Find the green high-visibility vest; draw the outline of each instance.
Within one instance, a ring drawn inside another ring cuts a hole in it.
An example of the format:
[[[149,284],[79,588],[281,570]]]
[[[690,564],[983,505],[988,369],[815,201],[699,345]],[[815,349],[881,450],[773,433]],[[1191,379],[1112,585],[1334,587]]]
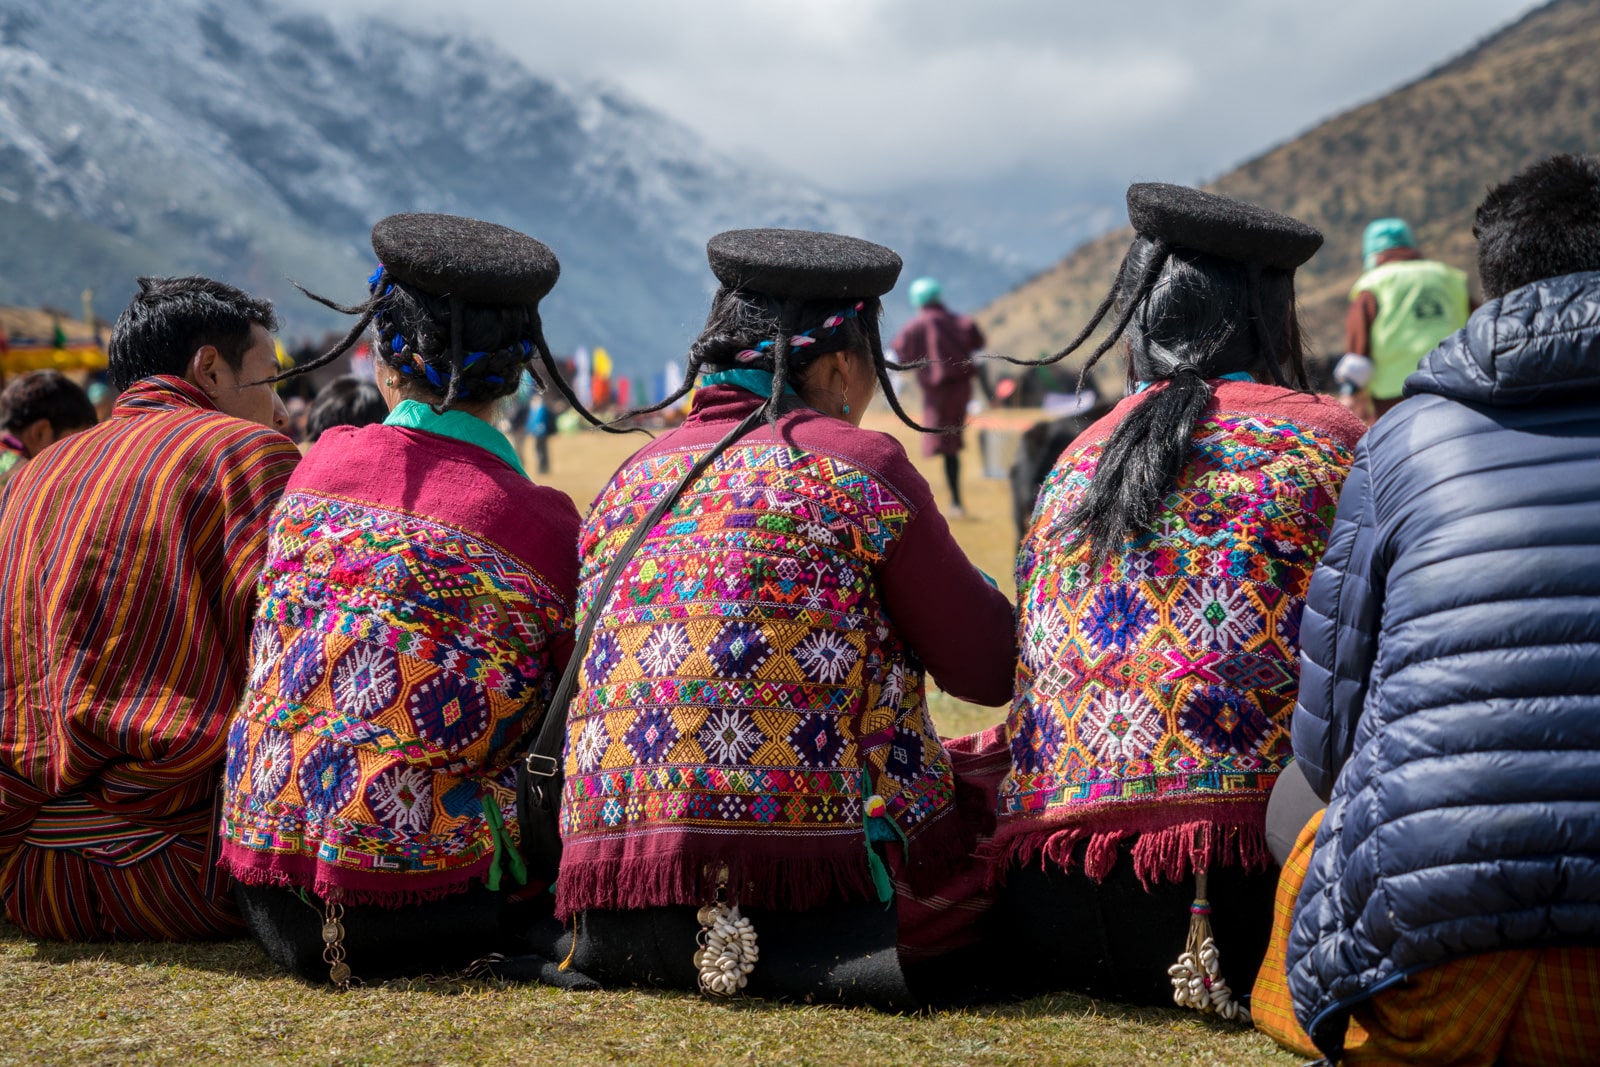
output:
[[[1369,391],[1377,399],[1391,399],[1401,396],[1405,379],[1416,370],[1421,359],[1445,338],[1466,324],[1470,308],[1466,273],[1442,263],[1422,259],[1389,262],[1363,274],[1351,291],[1352,301],[1362,290],[1373,293],[1379,310],[1370,330],[1369,353],[1375,368]]]

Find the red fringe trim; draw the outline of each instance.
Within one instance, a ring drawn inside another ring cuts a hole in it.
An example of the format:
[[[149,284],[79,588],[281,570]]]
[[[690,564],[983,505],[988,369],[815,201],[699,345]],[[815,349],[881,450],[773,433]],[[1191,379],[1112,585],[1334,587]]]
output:
[[[218,865],[230,878],[243,884],[307,890],[324,902],[394,908],[437,901],[466,891],[486,878],[492,858],[443,875],[430,875],[419,885],[407,882],[412,876],[398,873],[345,872],[299,857],[271,857],[267,865],[238,859],[225,853]]]
[[[640,849],[626,856],[588,855],[613,851],[600,842],[588,848],[570,842],[564,851],[556,885],[555,914],[563,920],[583,910],[628,910],[677,905],[699,906],[713,900],[725,867],[730,900],[738,905],[786,911],[807,911],[840,899],[870,899],[874,893],[862,836],[846,839],[819,850],[815,844],[791,839],[775,842],[731,842],[726,839],[689,839],[678,835],[666,849]]]
[[[990,885],[1003,882],[1009,869],[1034,860],[1070,871],[1078,843],[1086,842],[1082,857],[1083,872],[1098,883],[1111,873],[1119,857],[1122,844],[1132,839],[1131,858],[1136,876],[1146,888],[1158,882],[1181,882],[1192,873],[1236,865],[1251,873],[1267,870],[1273,865],[1265,833],[1265,799],[1233,801],[1198,801],[1177,806],[1156,806],[1144,811],[1101,810],[1092,816],[1052,827],[1018,826],[982,847],[979,855],[990,864]]]

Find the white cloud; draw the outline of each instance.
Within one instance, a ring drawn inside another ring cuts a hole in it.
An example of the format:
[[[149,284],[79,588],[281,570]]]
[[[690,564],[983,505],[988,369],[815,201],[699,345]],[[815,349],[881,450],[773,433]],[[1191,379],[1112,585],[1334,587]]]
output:
[[[393,14],[429,28],[451,28],[490,38],[540,70],[570,78],[610,80],[690,126],[728,154],[764,156],[822,185],[853,194],[937,181],[972,181],[1013,173],[1059,174],[1063,185],[1120,182],[1136,176],[1191,180],[1207,177],[1337,111],[1412,79],[1533,5],[1527,0],[1341,0],[1339,4],[1283,0],[1129,0],[1116,4],[1067,0],[602,0],[566,5],[509,0],[454,0],[445,16],[434,0],[345,0],[340,10]]]

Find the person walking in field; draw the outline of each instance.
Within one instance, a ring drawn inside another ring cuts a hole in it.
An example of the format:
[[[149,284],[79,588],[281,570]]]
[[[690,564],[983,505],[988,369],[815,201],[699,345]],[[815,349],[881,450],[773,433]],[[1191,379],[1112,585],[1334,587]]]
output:
[[[1369,425],[1400,402],[1405,381],[1426,354],[1465,323],[1473,305],[1464,271],[1422,256],[1410,226],[1401,218],[1382,218],[1367,225],[1363,238],[1363,274],[1352,289],[1346,320],[1346,354],[1371,360],[1370,383],[1346,397],[1344,403]]]
[[[922,364],[916,371],[916,378],[923,395],[925,425],[941,432],[923,435],[922,448],[925,457],[941,456],[951,503],[948,513],[951,517],[963,517],[960,454],[964,447],[963,425],[972,396],[975,379],[986,391],[987,387],[974,357],[984,348],[985,338],[973,319],[953,313],[944,303],[941,283],[933,277],[921,277],[910,283],[909,301],[917,313],[897,334],[891,346],[900,364],[911,366]]]

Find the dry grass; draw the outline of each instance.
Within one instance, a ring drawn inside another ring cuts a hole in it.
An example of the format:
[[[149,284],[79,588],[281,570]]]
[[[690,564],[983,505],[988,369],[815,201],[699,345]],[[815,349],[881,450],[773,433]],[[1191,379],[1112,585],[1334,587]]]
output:
[[[566,994],[547,988],[480,983],[441,991],[374,989],[339,995],[281,976],[253,944],[81,946],[39,943],[0,923],[0,1064],[248,1063],[309,1064],[649,1063],[656,1066],[751,1063],[910,1065],[969,1064],[1145,1064],[1290,1065],[1297,1061],[1251,1031],[1175,1011],[1133,1010],[1070,995],[984,1009],[908,1016],[750,1001],[714,1005],[692,996],[646,991]],[[952,524],[969,555],[1010,590],[1013,546],[1005,483],[980,481],[975,470],[967,485],[971,517]],[[585,508],[615,467],[643,440],[584,434],[552,441],[553,475],[549,480]],[[935,713],[944,734],[967,733],[999,721],[1001,710],[978,708],[935,694]],[[921,463],[926,474],[939,485],[933,463]]]
[[[553,989],[480,983],[433,992],[373,988],[340,995],[280,976],[253,944],[80,946],[37,943],[0,923],[0,1063],[61,1065],[227,1063],[350,1065],[553,1063],[612,1063],[661,1065],[862,1063],[877,1066],[954,1064],[1148,1064],[1289,1065],[1296,1062],[1257,1033],[1173,1011],[1131,1010],[1068,995],[981,1010],[894,1017],[865,1010],[791,1006],[755,1001],[712,1004],[693,996],[647,991],[568,994]]]

